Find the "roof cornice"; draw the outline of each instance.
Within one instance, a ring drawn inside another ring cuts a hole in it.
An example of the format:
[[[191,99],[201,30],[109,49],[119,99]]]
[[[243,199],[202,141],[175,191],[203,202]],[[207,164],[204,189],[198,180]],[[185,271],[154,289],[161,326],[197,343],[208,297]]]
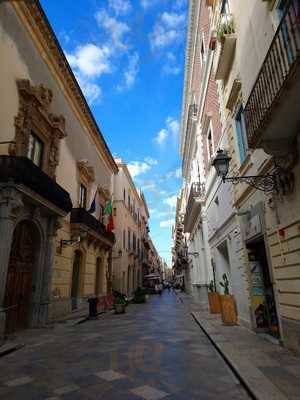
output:
[[[184,85],[182,107],[181,121],[180,136],[180,154],[182,158],[183,156],[185,144],[185,135],[187,115],[188,110],[189,100],[188,100],[191,82],[192,76],[192,69],[194,49],[195,37],[195,32],[197,28],[197,13],[199,2],[202,0],[189,0],[189,14],[188,27],[187,40],[185,54],[185,64]]]
[[[42,7],[39,0],[24,2],[11,2],[13,8],[28,30],[44,60],[50,68],[59,79],[61,85],[76,109],[77,115],[84,121],[87,128],[91,133],[96,145],[107,164],[115,175],[118,171],[118,168],[95,119],[68,62],[56,36]]]

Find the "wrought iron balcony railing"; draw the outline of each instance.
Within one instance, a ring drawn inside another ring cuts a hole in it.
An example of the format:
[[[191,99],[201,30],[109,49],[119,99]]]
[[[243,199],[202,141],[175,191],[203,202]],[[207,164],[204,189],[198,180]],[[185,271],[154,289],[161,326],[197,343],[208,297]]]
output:
[[[71,224],[79,224],[83,225],[94,232],[98,235],[101,236],[111,243],[112,246],[115,242],[115,237],[114,233],[110,232],[107,232],[107,231],[103,223],[102,223],[98,220],[86,210],[82,208],[73,208],[71,212],[71,218],[70,220]]]
[[[31,160],[26,157],[0,155],[0,183],[11,183],[23,185],[51,203],[66,213],[70,212],[72,208],[72,203],[68,192],[66,191],[40,168],[34,164]]]
[[[266,56],[245,108],[245,117],[249,147],[255,148],[259,144],[263,130],[269,121],[273,107],[278,101],[282,91],[292,76],[299,65],[300,56],[300,7],[297,0],[293,0],[289,2]]]
[[[184,222],[184,228],[185,232],[191,232],[192,229],[197,218],[197,216],[201,209],[201,203],[204,201],[205,197],[205,184],[197,182],[192,184],[191,187],[190,191],[187,205],[186,210]]]

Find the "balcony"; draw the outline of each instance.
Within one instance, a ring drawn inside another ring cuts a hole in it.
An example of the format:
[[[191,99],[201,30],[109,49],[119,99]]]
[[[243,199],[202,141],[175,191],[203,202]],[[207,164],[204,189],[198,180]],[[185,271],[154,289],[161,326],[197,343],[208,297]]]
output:
[[[115,235],[111,232],[107,232],[105,227],[103,223],[98,220],[86,210],[82,208],[73,208],[71,213],[71,217],[70,222],[71,222],[72,230],[77,230],[87,232],[92,236],[97,238],[106,244],[110,247],[114,246],[115,240]]]
[[[26,157],[0,155],[0,183],[5,183],[9,184],[22,185],[38,195],[35,200],[38,200],[38,196],[45,199],[60,210],[65,214],[69,213],[72,208],[72,203],[68,192],[67,192],[58,184],[30,160]]]
[[[216,80],[220,80],[225,79],[228,75],[232,63],[236,45],[237,36],[236,36],[234,20],[232,14],[221,14],[217,26],[217,38],[221,45],[215,76]]]
[[[192,183],[190,191],[185,215],[184,224],[184,229],[186,233],[190,233],[193,229],[194,225],[196,222],[201,210],[202,205],[205,199],[205,185],[202,183]]]
[[[300,67],[299,69],[300,39],[299,11],[295,7],[296,2],[290,2],[279,25],[269,49],[259,73],[245,108],[245,118],[249,147],[254,148],[263,147],[269,154],[274,154],[283,147],[292,145],[300,129]]]

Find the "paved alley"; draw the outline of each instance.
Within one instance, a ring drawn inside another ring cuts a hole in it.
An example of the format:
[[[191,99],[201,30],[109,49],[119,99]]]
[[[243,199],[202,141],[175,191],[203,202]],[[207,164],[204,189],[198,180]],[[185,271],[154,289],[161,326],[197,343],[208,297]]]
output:
[[[215,350],[174,293],[165,291],[162,296],[152,296],[146,305],[130,305],[124,315],[105,314],[96,321],[90,321],[74,326],[74,322],[59,323],[50,329],[27,332],[25,339],[26,344],[22,349],[0,359],[0,399],[57,400],[61,399],[150,400],[167,399],[171,400],[224,399],[224,392],[227,399],[247,399],[248,395],[233,375],[223,360]]]

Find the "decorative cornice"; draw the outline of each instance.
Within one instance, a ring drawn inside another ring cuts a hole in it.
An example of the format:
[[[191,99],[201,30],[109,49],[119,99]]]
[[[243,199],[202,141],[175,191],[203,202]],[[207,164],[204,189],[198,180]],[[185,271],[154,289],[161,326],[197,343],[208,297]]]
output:
[[[93,115],[78,83],[67,60],[55,34],[40,4],[39,0],[34,0],[30,1],[15,1],[11,2],[13,8],[28,30],[47,65],[52,64],[50,70],[54,71],[61,84],[79,115],[92,135],[97,147],[113,173],[118,173],[118,168]]]
[[[187,114],[189,102],[189,92],[192,75],[191,71],[192,69],[192,65],[194,49],[195,37],[196,22],[197,18],[196,12],[198,8],[199,0],[190,0],[189,5],[189,15],[188,28],[187,41],[185,53],[185,63],[184,86],[183,94],[182,111],[181,120],[180,143],[180,153],[182,157],[185,143],[185,134]]]

